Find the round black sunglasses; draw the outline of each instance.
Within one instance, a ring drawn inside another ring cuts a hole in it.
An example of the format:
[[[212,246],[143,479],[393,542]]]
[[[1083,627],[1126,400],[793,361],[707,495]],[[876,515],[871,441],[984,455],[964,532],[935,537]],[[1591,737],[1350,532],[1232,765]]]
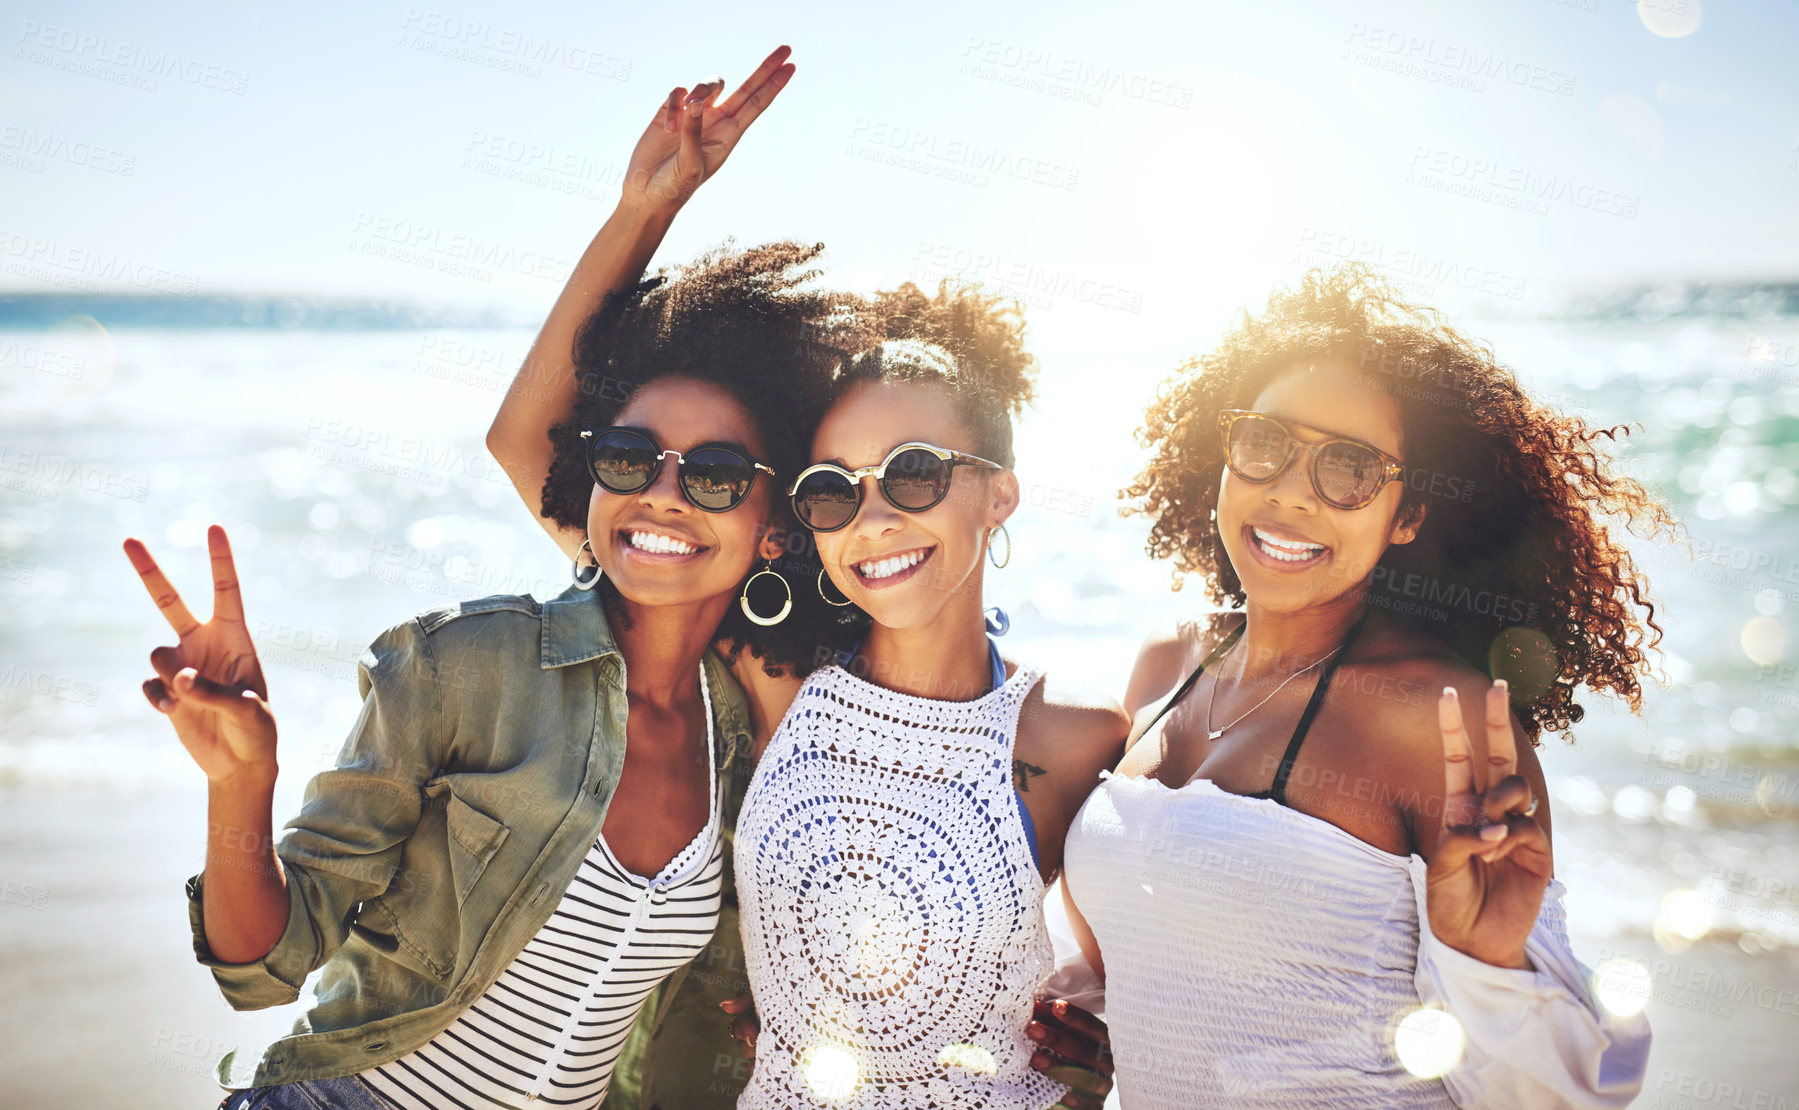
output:
[[[591,477],[600,487],[614,494],[627,495],[638,493],[654,483],[667,456],[674,456],[677,466],[677,482],[686,501],[706,512],[728,512],[747,498],[758,470],[774,477],[776,471],[727,444],[708,444],[695,447],[685,453],[663,449],[647,434],[632,428],[614,427],[584,430],[579,434],[587,443],[586,463]]]
[[[802,525],[815,532],[832,532],[847,526],[855,517],[862,502],[861,477],[873,475],[884,496],[894,507],[907,512],[924,512],[942,502],[951,488],[955,466],[962,465],[999,470],[1005,467],[983,458],[919,442],[897,445],[880,464],[849,470],[831,463],[817,463],[802,472],[789,489],[795,515]]]

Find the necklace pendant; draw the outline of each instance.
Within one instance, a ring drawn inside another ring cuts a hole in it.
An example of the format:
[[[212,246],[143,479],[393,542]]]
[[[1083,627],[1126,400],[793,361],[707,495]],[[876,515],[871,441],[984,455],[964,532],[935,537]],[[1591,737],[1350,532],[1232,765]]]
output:
[[[1215,741],[1221,737],[1225,729],[1222,728],[1217,730],[1209,731],[1207,735],[1208,742]]]

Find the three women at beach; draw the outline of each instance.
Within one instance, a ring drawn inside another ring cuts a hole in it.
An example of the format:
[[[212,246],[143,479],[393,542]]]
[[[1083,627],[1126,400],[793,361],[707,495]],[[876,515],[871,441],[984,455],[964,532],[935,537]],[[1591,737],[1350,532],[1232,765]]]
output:
[[[188,883],[196,953],[239,1009],[288,1003],[321,967],[311,1011],[222,1106],[997,1107],[1100,1106],[1115,1076],[1124,1106],[1620,1106],[1641,1087],[1649,1029],[1601,1008],[1565,934],[1537,738],[1580,720],[1579,685],[1639,703],[1646,584],[1602,519],[1665,526],[1666,512],[1612,464],[1581,420],[1534,405],[1494,357],[1363,269],[1311,273],[1162,385],[1140,432],[1151,459],[1127,494],[1150,521],[1150,552],[1199,577],[1217,609],[1146,642],[1121,704],[1000,652],[1005,617],[982,606],[984,567],[1010,561],[1006,521],[1019,505],[1011,423],[1033,397],[1035,368],[1016,312],[973,286],[849,296],[817,288],[814,247],[784,244],[712,253],[675,273],[639,280],[674,217],[793,75],[783,47],[727,98],[719,81],[670,92],[636,145],[619,205],[574,269],[489,433],[489,446],[576,569],[560,598],[492,597],[423,613],[381,635],[361,662],[362,711],[334,767],[316,777],[279,847],[271,839],[276,729],[222,529],[209,534],[216,594],[211,620],[194,619],[139,541],[125,548],[180,642],[154,651],[146,690],[208,777],[210,834],[204,872]],[[1085,961],[1104,982],[1107,1023],[1045,993],[1053,955],[1043,904],[1058,875]],[[1530,614],[1400,605],[1372,584],[1399,579],[1532,598]],[[1417,475],[1457,477],[1471,499],[1434,497]],[[726,1028],[754,1062],[743,1076]],[[1407,1047],[1447,1047],[1433,1064]]]

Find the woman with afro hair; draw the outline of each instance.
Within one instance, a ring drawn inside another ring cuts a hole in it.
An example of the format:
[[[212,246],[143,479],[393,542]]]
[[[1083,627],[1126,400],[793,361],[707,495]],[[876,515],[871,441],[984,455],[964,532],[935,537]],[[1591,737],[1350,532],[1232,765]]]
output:
[[[833,371],[852,350],[840,296],[800,290],[817,249],[786,244],[707,256],[668,280],[637,283],[641,260],[697,181],[684,172],[713,114],[712,169],[793,72],[780,50],[719,107],[712,83],[670,94],[638,144],[620,203],[543,329],[542,351],[496,423],[497,442],[542,412],[531,375],[548,365],[579,385],[577,404],[562,406],[543,508],[573,558],[573,583],[555,600],[503,595],[439,607],[383,632],[360,661],[362,711],[333,767],[316,776],[279,846],[271,834],[277,732],[223,528],[209,533],[215,589],[212,618],[196,621],[140,541],[125,550],[180,643],[153,651],[145,695],[169,719],[210,785],[206,870],[187,886],[195,952],[237,1009],[292,1003],[313,971],[321,970],[306,1017],[253,1061],[223,1060],[221,1079],[252,1062],[251,1085],[226,1096],[227,1109],[599,1106],[616,1074],[636,1092],[639,1060],[626,1050],[640,1011],[654,1034],[670,1013],[648,999],[660,984],[685,974],[719,929],[735,932],[725,849],[756,729],[726,660],[746,647],[769,666],[797,666],[817,652],[772,610],[748,585],[780,555],[785,483],[800,469]]]
[[[1533,745],[1581,719],[1577,688],[1616,694],[1638,710],[1648,627],[1660,637],[1644,582],[1611,527],[1671,529],[1673,521],[1639,484],[1616,473],[1603,447],[1615,433],[1534,403],[1496,359],[1364,267],[1343,266],[1274,293],[1264,314],[1243,317],[1215,351],[1179,366],[1150,405],[1141,437],[1153,457],[1127,494],[1151,521],[1150,552],[1198,575],[1221,613],[1149,640],[1136,663],[1125,704],[1139,718],[1126,756],[1087,801],[1068,836],[1066,892],[1082,947],[1105,982],[1121,1100],[1126,1107],[1622,1107],[1640,1090],[1649,1045],[1647,1021],[1608,1013],[1569,948],[1551,854],[1549,801]]]
[[[809,768],[832,746],[847,766],[856,740],[874,778],[856,785],[952,806],[942,820],[870,822],[845,791],[812,792],[804,821],[773,803],[754,811],[791,831],[774,852],[725,857],[724,904],[710,944],[650,996],[621,1054],[607,1107],[763,1105],[780,1066],[779,1104],[813,1105],[854,1072],[836,1105],[949,1105],[1098,1107],[1111,1083],[1101,1064],[1103,1025],[1081,1012],[1038,1005],[1034,996],[1049,967],[1041,916],[1042,886],[1059,864],[1061,835],[1101,769],[1116,760],[1127,724],[1119,708],[1040,684],[1027,668],[1001,669],[985,635],[979,570],[989,541],[1019,500],[1011,465],[1011,415],[1031,397],[1031,366],[1018,316],[977,291],[945,289],[932,299],[911,286],[863,300],[802,288],[819,249],[784,244],[709,255],[674,276],[637,280],[685,197],[711,174],[742,131],[732,100],[712,105],[723,83],[706,82],[648,130],[632,163],[667,152],[645,189],[662,201],[618,213],[581,259],[497,417],[487,443],[545,527],[571,557],[589,542],[603,568],[600,593],[647,584],[673,590],[707,553],[669,476],[690,466],[658,437],[662,477],[632,498],[607,493],[605,470],[630,466],[631,410],[657,375],[721,385],[753,418],[784,496],[715,636],[746,694],[754,739],[727,782],[721,822],[728,842],[744,853],[749,767],[806,721]],[[743,878],[744,863],[769,864],[758,876],[803,884],[826,901],[786,918],[785,948],[833,955],[776,993],[758,987],[756,999],[773,1032],[749,1082],[727,1054],[725,1009],[753,1052],[755,959],[738,944],[737,901],[765,888]],[[937,715],[985,714],[963,743],[920,758],[875,732],[831,728],[806,700],[826,673]],[[858,499],[856,481],[837,464],[868,468],[863,505],[814,542],[812,509]],[[788,1052],[784,1031],[821,1024],[875,1038],[869,1045],[820,1034]],[[746,85],[785,80],[784,47]],[[596,506],[638,503],[595,527]],[[847,927],[864,947],[843,949]]]

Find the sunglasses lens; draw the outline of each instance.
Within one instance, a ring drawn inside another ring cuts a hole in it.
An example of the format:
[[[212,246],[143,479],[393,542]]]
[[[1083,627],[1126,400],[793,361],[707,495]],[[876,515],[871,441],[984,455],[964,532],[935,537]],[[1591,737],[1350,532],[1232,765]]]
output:
[[[756,472],[750,461],[735,452],[722,448],[702,448],[686,454],[680,473],[680,481],[685,492],[695,505],[708,511],[723,511],[736,506],[748,495]]]
[[[802,479],[792,498],[795,515],[804,526],[815,531],[831,531],[841,528],[854,517],[859,503],[856,486],[842,475],[827,471],[816,471]]]
[[[892,504],[903,510],[920,511],[933,507],[947,495],[952,472],[948,462],[923,449],[913,448],[900,453],[888,465],[880,483],[883,491]]]
[[[1381,458],[1365,448],[1348,443],[1339,442],[1330,444],[1318,452],[1315,472],[1319,494],[1323,499],[1343,508],[1358,508],[1370,501],[1378,491],[1385,467]]]
[[[600,486],[615,494],[628,494],[640,491],[651,482],[658,463],[658,452],[654,445],[642,436],[632,432],[611,430],[596,435],[589,440],[589,466],[591,475]]]
[[[1277,475],[1286,461],[1291,445],[1290,436],[1280,425],[1271,420],[1246,415],[1233,421],[1230,427],[1227,459],[1233,471],[1249,481],[1266,481]]]

